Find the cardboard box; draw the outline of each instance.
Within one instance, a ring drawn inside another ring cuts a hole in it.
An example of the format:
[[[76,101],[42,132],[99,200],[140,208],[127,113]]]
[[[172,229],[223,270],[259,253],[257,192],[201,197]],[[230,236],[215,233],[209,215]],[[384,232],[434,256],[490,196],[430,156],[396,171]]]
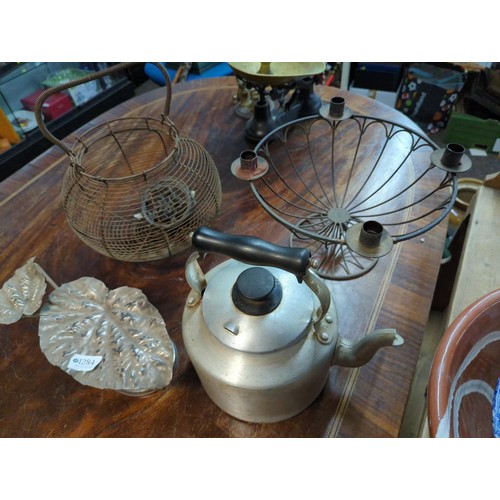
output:
[[[351,86],[348,91],[354,94],[372,98],[394,108],[396,103],[398,92],[392,92],[373,89],[368,89]]]
[[[61,93],[55,93],[46,99],[42,106],[42,113],[46,121],[55,119],[73,109],[74,107],[73,103],[69,95]],[[33,111],[34,109],[37,98],[42,94],[43,90],[41,89],[21,99],[23,106],[26,110]]]

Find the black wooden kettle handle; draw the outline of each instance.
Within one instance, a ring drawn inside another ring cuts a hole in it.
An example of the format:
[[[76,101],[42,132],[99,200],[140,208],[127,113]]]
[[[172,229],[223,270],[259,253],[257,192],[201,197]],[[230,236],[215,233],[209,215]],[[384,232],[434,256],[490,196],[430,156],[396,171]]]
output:
[[[292,273],[300,280],[304,277],[311,259],[311,254],[307,249],[286,247],[270,243],[259,238],[248,236],[227,234],[208,227],[202,226],[195,231],[192,236],[192,243],[199,251],[210,253],[218,253],[248,264],[276,267]]]

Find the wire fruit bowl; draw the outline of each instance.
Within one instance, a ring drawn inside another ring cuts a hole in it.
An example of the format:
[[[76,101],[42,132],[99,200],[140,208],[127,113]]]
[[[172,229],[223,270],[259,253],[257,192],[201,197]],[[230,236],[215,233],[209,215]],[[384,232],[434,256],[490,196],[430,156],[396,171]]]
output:
[[[94,126],[77,138],[71,149],[51,135],[41,120],[41,111],[44,100],[54,93],[127,68],[132,63],[122,63],[108,69],[45,91],[37,100],[35,112],[40,130],[49,140],[63,149],[69,157],[70,165],[63,180],[62,191],[63,206],[69,225],[84,242],[99,253],[121,261],[142,262],[168,257],[187,249],[191,244],[189,234],[201,225],[212,223],[218,214],[221,201],[221,184],[216,166],[207,151],[195,141],[180,134],[168,117],[171,97],[171,84],[166,71],[161,64],[156,65],[164,73],[166,84],[166,97],[164,110],[160,118],[142,117],[129,117],[116,119]]]
[[[263,208],[277,221],[290,230],[290,246],[308,247],[319,262],[318,272],[323,278],[340,280],[358,277],[372,269],[380,257],[388,253],[394,244],[421,235],[442,221],[452,208],[457,193],[456,172],[470,166],[467,158],[453,159],[454,165],[448,168],[449,162],[439,156],[446,154],[424,135],[396,123],[367,116],[353,115],[347,107],[334,115],[325,104],[321,109],[320,116],[301,118],[277,128],[261,140],[254,149],[259,158],[267,162],[269,168],[266,174],[250,183],[253,193]],[[452,145],[452,155],[461,145]]]

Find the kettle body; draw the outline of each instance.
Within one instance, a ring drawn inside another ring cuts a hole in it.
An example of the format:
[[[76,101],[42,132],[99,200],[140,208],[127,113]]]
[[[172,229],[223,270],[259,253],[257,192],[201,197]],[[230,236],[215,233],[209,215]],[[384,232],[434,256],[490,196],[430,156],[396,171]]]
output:
[[[205,295],[200,301],[192,300],[197,292],[192,292],[184,309],[182,322],[183,340],[189,356],[207,394],[222,410],[243,421],[262,423],[285,420],[303,411],[317,398],[326,383],[337,337],[337,315],[333,301],[323,316],[322,338],[318,338],[314,325],[316,321],[317,299],[305,283],[297,283],[295,276],[276,268],[264,267],[280,282],[285,294],[279,306],[270,313],[258,316],[244,315],[234,304],[230,297],[231,283],[246,270],[251,271],[252,267],[230,259],[209,271],[206,276],[207,287]],[[212,292],[217,299],[218,305],[211,306]]]
[[[205,275],[198,262],[200,255],[195,251],[187,260],[185,274],[191,289],[184,308],[182,322],[182,336],[189,357],[207,394],[222,410],[243,421],[259,423],[276,422],[290,418],[307,408],[319,395],[327,382],[330,365],[335,364],[351,367],[359,366],[368,362],[380,347],[403,345],[403,340],[394,329],[379,330],[363,337],[355,343],[339,338],[337,314],[329,289],[313,270],[310,252],[303,248],[292,248],[275,245],[254,237],[229,235],[202,226],[192,234],[192,243],[199,251],[221,253],[232,258],[213,268]]]

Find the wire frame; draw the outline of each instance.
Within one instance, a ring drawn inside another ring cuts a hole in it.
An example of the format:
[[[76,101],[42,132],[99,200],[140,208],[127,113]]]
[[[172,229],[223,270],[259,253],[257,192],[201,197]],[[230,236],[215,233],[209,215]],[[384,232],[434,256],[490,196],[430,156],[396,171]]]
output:
[[[374,267],[378,259],[361,255],[346,244],[346,233],[357,224],[372,221],[381,224],[393,244],[421,235],[443,220],[452,208],[457,192],[456,175],[434,165],[429,156],[438,147],[424,135],[396,123],[366,116],[352,115],[346,119],[334,120],[319,116],[299,119],[277,128],[258,143],[254,151],[269,163],[269,170],[262,178],[251,182],[251,190],[261,205],[272,217],[291,231],[290,245],[308,247],[319,263],[318,272],[323,278],[340,280],[354,278],[362,275]]]
[[[63,205],[69,225],[85,243],[102,254],[122,261],[147,261],[168,257],[184,250],[191,245],[189,234],[201,225],[210,225],[219,212],[221,197],[221,184],[215,164],[204,148],[195,141],[179,135],[173,124],[165,116],[161,119],[131,117],[110,121],[90,129],[77,139],[70,153],[71,164],[65,175],[62,188]]]
[[[65,175],[62,188],[63,205],[69,225],[84,242],[100,253],[119,260],[140,262],[165,258],[182,251],[191,245],[189,234],[201,225],[211,225],[218,214],[222,196],[220,178],[215,164],[205,149],[194,140],[180,135],[168,117],[172,93],[171,82],[166,68],[161,63],[153,63],[164,76],[166,93],[161,119],[145,117],[130,117],[111,120],[93,127],[82,134],[71,148],[54,136],[43,123],[42,111],[45,100],[55,93],[128,69],[138,63],[126,62],[46,90],[38,98],[35,104],[35,117],[42,134],[66,153],[70,160],[70,166]]]

